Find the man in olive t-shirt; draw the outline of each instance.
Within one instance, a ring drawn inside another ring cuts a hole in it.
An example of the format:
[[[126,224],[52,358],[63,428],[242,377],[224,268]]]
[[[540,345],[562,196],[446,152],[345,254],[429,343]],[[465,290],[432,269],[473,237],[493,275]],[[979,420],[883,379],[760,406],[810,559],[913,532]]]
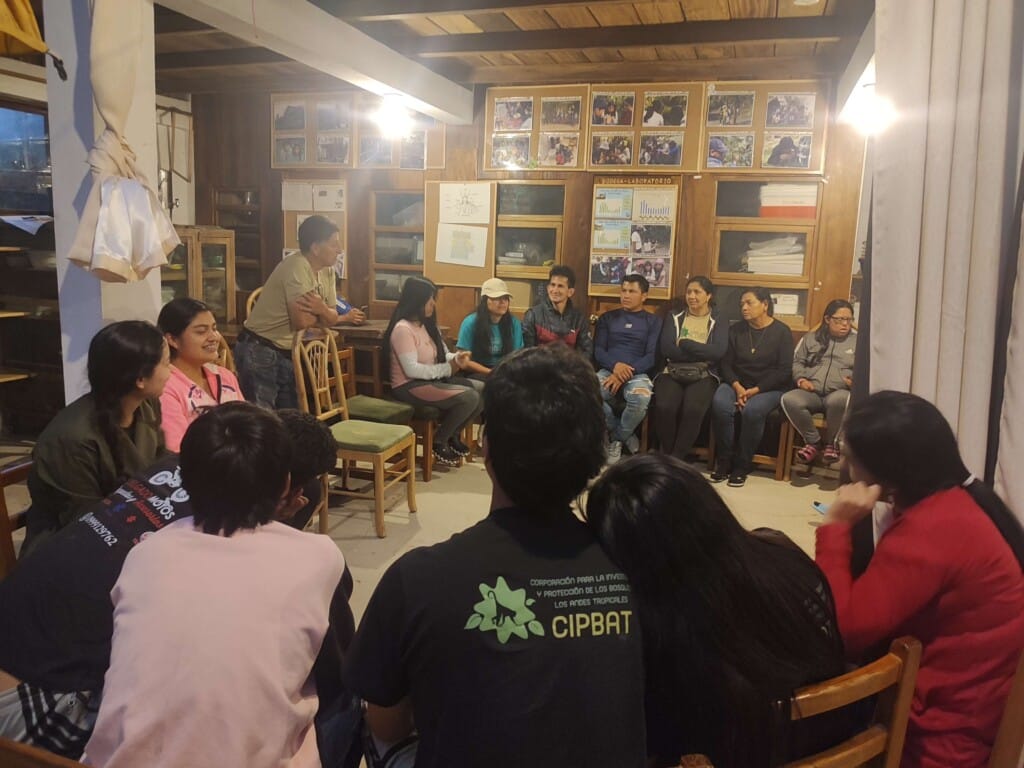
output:
[[[353,309],[342,318],[336,310],[337,299],[333,267],[341,251],[338,227],[326,217],[313,214],[304,221],[298,231],[300,251],[283,259],[267,280],[234,348],[234,355],[240,385],[246,400],[268,408],[294,408],[298,406],[291,356],[292,339],[296,331],[314,327],[329,327],[341,322],[362,323],[365,317],[361,311]]]

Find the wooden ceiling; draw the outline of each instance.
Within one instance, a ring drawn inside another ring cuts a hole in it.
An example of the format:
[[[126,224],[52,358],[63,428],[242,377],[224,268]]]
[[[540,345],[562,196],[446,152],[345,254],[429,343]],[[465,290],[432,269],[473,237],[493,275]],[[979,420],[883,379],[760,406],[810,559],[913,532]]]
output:
[[[567,0],[544,3],[523,0],[311,0],[316,5],[404,55],[463,85],[497,85],[599,82],[833,78],[842,73],[873,9],[873,0],[651,0],[636,2],[616,0]],[[254,47],[196,21],[156,6],[156,69],[158,92],[174,94],[245,90],[275,91],[337,89],[344,83],[263,48]]]

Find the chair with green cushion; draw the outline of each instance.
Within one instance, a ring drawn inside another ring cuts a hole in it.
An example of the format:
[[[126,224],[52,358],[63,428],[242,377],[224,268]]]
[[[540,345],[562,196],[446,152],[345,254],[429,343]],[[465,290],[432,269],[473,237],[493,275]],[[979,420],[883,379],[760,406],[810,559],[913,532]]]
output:
[[[386,489],[399,482],[406,482],[407,499],[410,512],[416,512],[415,489],[415,434],[408,425],[380,423],[352,419],[345,390],[344,377],[334,336],[331,331],[298,331],[294,337],[292,355],[299,403],[304,412],[311,412],[321,421],[332,423],[330,429],[338,444],[338,456],[342,463],[342,487],[332,489],[324,479],[325,496],[328,491],[351,497],[375,500],[374,516],[377,535],[382,538],[386,536],[383,501]],[[359,463],[370,464],[373,487],[372,492],[348,489],[348,477],[365,474],[368,468],[360,468]],[[327,533],[327,511],[320,516],[320,532]]]
[[[357,394],[354,373],[354,353],[352,347],[345,347],[338,350],[338,357],[348,404],[349,418],[359,420],[380,423],[409,425],[414,419],[414,409],[412,405],[396,401]]]
[[[434,433],[441,415],[440,410],[432,406],[417,405],[414,410],[414,414],[411,425],[422,448],[422,469],[424,483],[431,480],[434,461],[433,454]]]

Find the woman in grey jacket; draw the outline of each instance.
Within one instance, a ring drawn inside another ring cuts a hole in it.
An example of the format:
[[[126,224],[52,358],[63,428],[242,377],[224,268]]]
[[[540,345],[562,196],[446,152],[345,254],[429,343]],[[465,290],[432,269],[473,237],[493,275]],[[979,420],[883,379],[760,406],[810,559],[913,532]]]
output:
[[[813,462],[821,451],[822,438],[813,422],[813,414],[824,413],[826,417],[826,430],[823,459],[828,464],[839,460],[837,438],[844,419],[849,400],[856,349],[856,333],[852,330],[853,310],[850,302],[837,298],[827,305],[821,325],[815,330],[807,333],[794,353],[793,376],[797,388],[785,393],[781,402],[783,410],[795,429],[801,434],[805,444],[798,452],[799,459],[807,463]]]
[[[686,308],[667,317],[663,325],[659,345],[661,356],[666,360],[666,368],[655,377],[653,402],[656,434],[662,452],[683,460],[693,447],[718,384],[717,364],[726,352],[728,339],[728,324],[718,320],[711,307],[714,288],[708,277],[696,276],[689,280],[685,290]],[[673,363],[696,363],[702,370],[695,380],[689,382],[673,376],[670,370]]]

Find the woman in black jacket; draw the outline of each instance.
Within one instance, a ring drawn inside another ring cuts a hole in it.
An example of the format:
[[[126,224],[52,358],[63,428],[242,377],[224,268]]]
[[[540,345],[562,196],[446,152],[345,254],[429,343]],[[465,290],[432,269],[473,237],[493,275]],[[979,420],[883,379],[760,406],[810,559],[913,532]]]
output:
[[[686,307],[678,313],[670,313],[663,324],[659,347],[667,365],[654,380],[654,422],[661,452],[684,460],[693,447],[719,382],[718,363],[726,352],[728,325],[720,321],[712,308],[714,288],[708,277],[697,276],[690,279],[685,288]]]
[[[744,485],[752,464],[754,454],[763,434],[767,415],[778,407],[783,393],[791,388],[794,345],[791,331],[787,325],[774,320],[772,296],[765,287],[747,289],[741,296],[742,321],[729,328],[727,350],[721,364],[721,383],[713,397],[712,412],[718,456],[715,469],[711,476],[712,483],[727,479],[730,486],[739,487]],[[739,440],[734,439],[737,414],[741,420]]]

